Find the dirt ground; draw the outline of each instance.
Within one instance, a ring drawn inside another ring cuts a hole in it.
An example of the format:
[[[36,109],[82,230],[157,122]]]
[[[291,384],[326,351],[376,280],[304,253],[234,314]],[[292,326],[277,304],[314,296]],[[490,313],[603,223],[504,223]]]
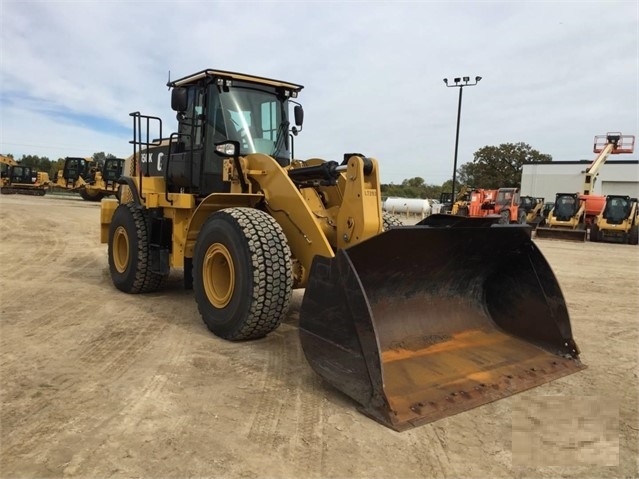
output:
[[[517,395],[400,434],[360,414],[349,399],[323,383],[309,367],[300,348],[296,325],[302,292],[296,292],[288,320],[265,340],[233,344],[210,334],[199,317],[192,292],[183,290],[180,273],[173,274],[163,291],[147,295],[127,295],[114,289],[109,276],[105,245],[99,243],[99,204],[55,196],[33,197],[16,195],[0,197],[0,476],[5,477],[103,477],[346,478],[503,477],[568,478],[637,477],[638,424],[639,258],[637,246],[540,240],[536,241],[557,275],[569,307],[573,333],[588,369]]]

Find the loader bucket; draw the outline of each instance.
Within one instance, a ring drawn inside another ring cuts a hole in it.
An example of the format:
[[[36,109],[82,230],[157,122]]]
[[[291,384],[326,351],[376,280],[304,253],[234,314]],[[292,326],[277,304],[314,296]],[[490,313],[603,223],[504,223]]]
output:
[[[531,240],[531,228],[523,225],[493,225],[468,220],[431,221],[431,226],[418,225],[392,229],[355,246],[338,252],[334,258],[315,257],[300,313],[300,340],[307,359],[313,369],[329,383],[358,402],[362,412],[390,428],[401,431],[479,406],[578,371],[584,367],[578,360],[578,348],[573,340],[566,304],[555,276],[544,257]]]
[[[585,242],[586,238],[586,229],[576,229],[556,227],[538,227],[535,231],[536,238],[547,239],[556,239],[580,242]]]

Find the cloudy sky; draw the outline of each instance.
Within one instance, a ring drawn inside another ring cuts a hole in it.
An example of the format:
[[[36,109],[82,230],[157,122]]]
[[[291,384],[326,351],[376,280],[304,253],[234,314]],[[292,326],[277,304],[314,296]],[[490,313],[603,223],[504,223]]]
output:
[[[592,159],[592,137],[612,131],[638,135],[639,35],[639,9],[637,1],[469,1],[319,1],[104,1],[58,1],[0,0],[0,154],[32,154],[56,159],[67,156],[88,156],[100,151],[124,157],[131,154],[131,111],[161,116],[169,133],[176,128],[166,83],[170,71],[173,79],[207,68],[235,71],[295,82],[306,86],[299,98],[305,109],[304,131],[296,138],[296,157],[340,160],[344,152],[357,151],[379,159],[383,184],[419,176],[430,184],[440,184],[452,176],[459,88],[447,88],[441,79],[459,76],[483,77],[477,86],[464,88],[461,121],[458,165],[472,160],[473,153],[482,146],[522,141],[558,160]]]

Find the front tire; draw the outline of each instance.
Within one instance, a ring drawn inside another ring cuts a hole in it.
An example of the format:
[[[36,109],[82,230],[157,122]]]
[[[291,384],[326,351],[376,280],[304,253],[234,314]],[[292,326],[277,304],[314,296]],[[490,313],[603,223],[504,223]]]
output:
[[[590,228],[590,241],[593,242],[598,242],[600,241],[599,234],[599,229],[596,223],[593,223]]]
[[[293,279],[291,263],[291,254],[285,235],[276,220],[265,212],[250,208],[229,208],[212,214],[203,225],[196,241],[193,259],[193,288],[198,308],[208,329],[216,335],[229,340],[245,340],[263,337],[277,328],[288,310],[293,288]]]
[[[498,223],[501,224],[510,224],[510,212],[507,210],[502,210],[500,213],[500,217]]]
[[[143,210],[130,203],[119,205],[114,212],[109,231],[108,252],[109,269],[113,283],[121,291],[134,294],[152,292],[157,290],[161,285],[166,275],[151,272],[151,260],[149,244],[149,236],[150,230],[147,218]]]

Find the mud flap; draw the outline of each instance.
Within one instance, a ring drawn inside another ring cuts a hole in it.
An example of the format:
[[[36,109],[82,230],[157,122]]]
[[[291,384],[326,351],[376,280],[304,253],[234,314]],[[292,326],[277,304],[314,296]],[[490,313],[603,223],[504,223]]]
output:
[[[576,229],[556,227],[539,227],[535,230],[536,238],[547,239],[556,239],[580,242],[585,242],[587,234],[585,229]]]
[[[300,313],[300,339],[306,358],[316,372],[329,383],[358,402],[362,412],[389,427],[399,431],[433,421],[516,393],[577,371],[584,367],[578,360],[578,349],[573,340],[566,304],[554,274],[544,257],[531,240],[531,228],[523,225],[497,225],[455,222],[436,221],[437,226],[402,227],[388,231],[346,250],[339,250],[334,258],[315,257]]]

